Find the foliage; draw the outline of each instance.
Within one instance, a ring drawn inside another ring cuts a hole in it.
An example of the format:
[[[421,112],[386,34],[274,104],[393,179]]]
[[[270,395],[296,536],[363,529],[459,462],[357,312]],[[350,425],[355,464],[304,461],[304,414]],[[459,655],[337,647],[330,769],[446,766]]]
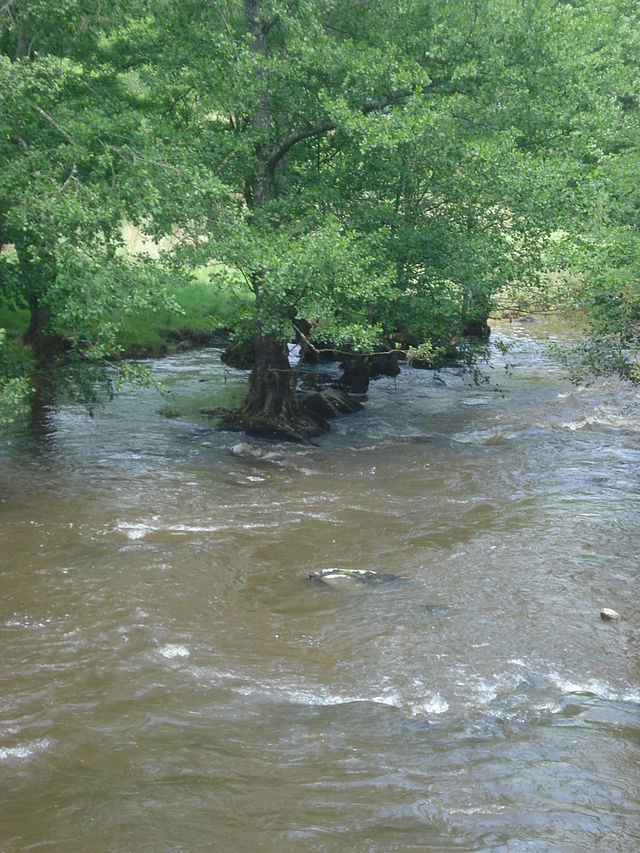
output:
[[[146,138],[144,105],[130,94],[124,76],[116,71],[104,46],[105,35],[123,13],[119,3],[92,4],[83,0],[55,0],[47,3],[10,0],[0,9],[0,162],[0,302],[6,308],[30,313],[24,339],[40,367],[65,354],[73,357],[79,378],[82,364],[94,365],[78,387],[88,387],[96,367],[118,352],[119,318],[168,303],[164,288],[171,270],[160,262],[126,256],[122,251],[122,222],[126,217],[133,221],[147,215],[143,175],[132,164],[127,150],[142,147]]]
[[[588,82],[592,94],[591,101],[580,116],[579,130],[584,141],[579,160],[590,188],[588,209],[581,222],[564,231],[552,248],[549,259],[558,268],[569,268],[580,276],[580,291],[573,294],[574,305],[585,311],[591,331],[579,345],[565,349],[563,355],[576,379],[612,372],[636,383],[640,382],[640,71],[637,60],[640,50],[640,10],[637,3],[619,0],[595,7],[605,13],[585,30],[589,37],[585,50],[585,89]],[[591,106],[597,97],[597,110]]]
[[[595,340],[615,349],[615,359],[599,363],[632,378],[638,337],[639,13],[633,0],[472,0],[446,4],[423,0],[363,2],[330,0],[102,0],[8,0],[0,13],[0,304],[30,312],[25,339],[39,359],[63,353],[81,370],[119,354],[147,317],[171,327],[208,296],[191,278],[193,269],[215,271],[227,294],[243,284],[248,294],[237,319],[255,334],[282,343],[305,327],[309,340],[367,351],[381,344],[440,354],[452,351],[468,327],[482,321],[509,288],[548,295],[550,285],[569,275],[580,284],[579,302],[594,318]],[[136,228],[155,251],[131,252],[123,235],[124,222]],[[77,383],[89,400],[95,376],[90,371]],[[215,322],[203,307],[202,324]]]
[[[26,409],[26,404],[30,390],[28,383],[24,375],[24,366],[14,349],[7,343],[6,329],[0,328],[0,432],[17,417],[23,414]]]
[[[607,133],[612,143],[620,110],[610,97],[629,37],[618,0],[590,0],[573,4],[497,2],[438,4],[423,2],[362,4],[230,2],[220,5],[166,2],[152,29],[156,63],[139,70],[144,87],[178,105],[165,143],[186,170],[189,155],[197,162],[194,182],[215,174],[222,181],[217,196],[190,190],[191,246],[184,248],[200,259],[218,258],[240,269],[250,289],[261,283],[253,323],[282,337],[291,336],[291,319],[297,314],[310,322],[317,339],[332,337],[363,348],[385,339],[449,347],[464,331],[466,319],[489,314],[497,294],[512,285],[549,290],[541,273],[549,263],[548,247],[562,228],[573,235],[592,228],[594,207],[610,202],[599,175],[598,137]],[[186,204],[175,196],[171,215],[155,222],[167,234]],[[607,61],[608,85],[602,85],[601,67]]]

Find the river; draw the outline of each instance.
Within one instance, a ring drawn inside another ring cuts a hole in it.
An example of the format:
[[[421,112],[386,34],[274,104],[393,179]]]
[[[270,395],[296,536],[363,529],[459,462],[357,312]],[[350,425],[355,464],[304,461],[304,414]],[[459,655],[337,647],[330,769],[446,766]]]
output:
[[[158,413],[163,401],[154,390],[125,393],[91,418],[72,404],[50,412],[40,440],[19,436],[0,452],[0,637],[0,850],[149,851],[631,850],[640,848],[640,631],[640,402],[637,391],[611,380],[574,388],[544,349],[543,335],[556,332],[551,320],[496,325],[492,338],[513,345],[509,356],[494,352],[493,385],[470,386],[455,368],[435,374],[404,367],[400,376],[372,382],[365,411],[342,419],[314,446],[277,445],[271,459],[231,453],[243,436],[212,430],[197,410],[241,396],[246,374],[223,367],[214,348],[177,355],[152,363],[185,416],[169,420]],[[309,580],[309,571],[333,567],[395,573],[405,582],[337,589]],[[620,611],[620,622],[601,621],[602,606]],[[252,448],[275,449],[253,439]]]

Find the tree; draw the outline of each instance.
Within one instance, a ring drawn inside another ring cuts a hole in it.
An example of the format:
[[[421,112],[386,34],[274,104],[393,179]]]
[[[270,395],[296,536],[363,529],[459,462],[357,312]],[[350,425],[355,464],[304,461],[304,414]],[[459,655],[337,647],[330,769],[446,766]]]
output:
[[[588,213],[576,227],[566,230],[554,245],[552,257],[558,267],[569,266],[580,278],[582,285],[575,301],[589,323],[588,333],[578,345],[560,350],[576,381],[599,375],[616,374],[635,383],[640,383],[640,128],[640,67],[637,60],[640,49],[640,11],[636,3],[620,0],[605,5],[596,30],[590,29],[591,37],[584,46],[584,66],[592,101],[580,117],[582,137],[587,141],[580,152],[580,161],[592,188]]]
[[[8,0],[0,13],[0,303],[29,311],[30,322],[23,341],[37,369],[50,369],[54,360],[63,356],[77,366],[75,387],[90,404],[95,396],[95,368],[117,353],[116,331],[128,313],[164,301],[162,266],[124,252],[122,221],[136,221],[147,215],[143,168],[131,152],[146,150],[145,106],[110,53],[108,37],[114,26],[123,24],[118,2],[94,4],[84,0]],[[12,357],[9,369],[8,355],[4,360],[6,383],[15,402],[18,390],[23,397],[28,385]],[[110,387],[115,375],[100,373]],[[125,365],[116,375],[133,374]]]
[[[284,343],[298,334],[306,345],[328,340],[356,351],[427,341],[429,352],[444,351],[469,327],[481,328],[496,292],[510,282],[534,283],[543,267],[546,247],[554,230],[584,225],[597,190],[593,176],[584,172],[584,154],[592,143],[588,122],[603,105],[593,81],[593,49],[599,38],[597,14],[614,15],[616,0],[563,3],[546,0],[530,4],[500,0],[439,4],[418,0],[405,3],[259,0],[171,3],[159,4],[152,61],[139,76],[170,120],[163,131],[167,154],[187,170],[196,163],[195,189],[163,210],[164,231],[180,220],[184,241],[181,251],[202,262],[219,260],[239,268],[256,297],[253,321],[255,359],[247,399],[234,421],[238,427],[290,437],[313,427],[302,422],[295,390],[296,373],[289,368]],[[214,194],[201,190],[213,173],[221,182]],[[585,49],[575,42],[576,31],[585,37]]]
[[[0,255],[3,297],[29,305],[32,317],[27,341],[37,354],[63,348],[86,360],[112,354],[117,318],[161,297],[162,268],[123,252],[121,226],[128,218],[168,248],[174,276],[202,264],[237,268],[255,298],[247,326],[256,353],[247,398],[232,426],[292,438],[313,432],[319,425],[301,409],[284,344],[296,336],[306,349],[326,343],[354,353],[422,344],[422,353],[436,357],[450,350],[470,328],[481,332],[496,292],[512,282],[533,287],[563,233],[596,238],[592,209],[605,198],[609,211],[620,209],[614,193],[633,157],[613,152],[620,127],[609,133],[610,160],[620,179],[603,181],[601,155],[606,117],[619,116],[634,99],[630,0],[536,0],[463,0],[459,3],[315,0],[130,0],[93,5],[83,0],[12,0],[3,7],[2,112],[0,210],[2,242],[13,247]],[[626,72],[629,80],[613,109],[612,92]],[[606,86],[599,81],[604,61],[609,62]],[[625,26],[614,26],[624,10]]]

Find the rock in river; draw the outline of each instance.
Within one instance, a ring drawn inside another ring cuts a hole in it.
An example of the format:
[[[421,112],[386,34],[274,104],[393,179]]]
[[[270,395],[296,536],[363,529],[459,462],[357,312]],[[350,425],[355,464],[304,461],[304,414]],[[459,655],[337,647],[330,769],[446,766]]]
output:
[[[620,614],[616,611],[612,609],[608,608],[603,608],[600,614],[602,620],[609,621],[616,621],[620,619]]]
[[[311,572],[308,578],[334,587],[345,588],[367,585],[373,586],[386,583],[395,582],[404,582],[405,579],[389,573],[380,573],[370,570],[329,568]]]
[[[230,447],[230,453],[235,456],[246,459],[270,461],[277,462],[282,461],[285,457],[284,453],[249,444],[245,442],[241,442]]]

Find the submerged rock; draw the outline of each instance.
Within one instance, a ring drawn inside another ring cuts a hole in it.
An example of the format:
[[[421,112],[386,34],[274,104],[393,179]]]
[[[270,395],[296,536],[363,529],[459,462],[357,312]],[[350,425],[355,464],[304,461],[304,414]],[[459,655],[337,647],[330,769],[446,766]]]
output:
[[[285,458],[285,454],[279,451],[270,450],[266,448],[255,446],[245,442],[234,444],[230,449],[230,453],[235,456],[248,459],[271,461],[280,461]]]
[[[616,611],[612,609],[608,608],[603,608],[600,614],[601,618],[605,621],[616,621],[620,619],[620,614]]]
[[[342,588],[366,585],[374,586],[387,583],[398,582],[403,583],[405,579],[393,574],[387,573],[380,573],[370,570],[329,568],[311,572],[309,578],[327,585]]]
[[[158,411],[159,414],[167,418],[172,419],[180,418],[183,414],[181,410],[168,404],[162,406]]]

